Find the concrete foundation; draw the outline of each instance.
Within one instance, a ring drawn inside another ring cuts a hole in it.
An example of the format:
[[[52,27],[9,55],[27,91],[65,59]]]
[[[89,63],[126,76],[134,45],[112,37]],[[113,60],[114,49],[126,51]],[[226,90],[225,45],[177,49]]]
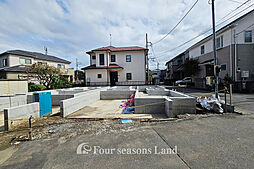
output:
[[[187,114],[195,114],[196,112],[196,99],[182,93],[171,90],[165,89],[162,87],[155,87],[153,88],[149,87],[148,89],[147,87],[145,92],[139,92],[139,91],[144,91],[144,89],[140,89],[138,88],[135,95],[135,113],[164,113],[169,117],[176,117],[177,115],[189,113]]]
[[[6,108],[7,108],[23,105],[27,104],[27,96],[22,94],[20,95],[10,95],[0,96],[0,111],[2,111]]]
[[[126,99],[130,98],[130,95],[135,93],[135,89],[129,89],[131,90],[125,89],[118,89],[112,90],[106,89],[108,90],[104,90],[100,92],[100,99],[103,100],[113,100],[122,99]]]
[[[60,111],[61,117],[65,117],[72,113],[73,113],[96,101],[100,100],[100,93],[101,89],[96,89],[94,90],[88,91],[83,93],[82,95],[72,98],[64,100],[63,99],[60,103]]]
[[[37,118],[40,117],[39,104],[39,103],[35,102],[37,103],[33,103],[10,108],[4,109],[4,126],[5,130],[9,130],[14,126],[20,123],[25,121],[26,119],[28,123],[29,116],[30,118],[31,114],[33,118]],[[20,120],[21,119],[23,120]]]

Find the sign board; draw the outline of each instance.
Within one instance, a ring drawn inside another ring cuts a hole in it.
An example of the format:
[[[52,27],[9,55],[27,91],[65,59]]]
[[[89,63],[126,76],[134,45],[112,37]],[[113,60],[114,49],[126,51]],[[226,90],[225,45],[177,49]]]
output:
[[[242,71],[241,73],[241,77],[244,78],[249,78],[249,71]]]

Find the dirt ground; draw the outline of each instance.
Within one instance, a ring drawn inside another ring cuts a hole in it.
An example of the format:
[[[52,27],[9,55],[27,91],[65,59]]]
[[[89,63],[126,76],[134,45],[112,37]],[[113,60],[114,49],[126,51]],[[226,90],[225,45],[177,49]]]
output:
[[[32,132],[33,140],[45,139],[52,138],[60,138],[64,142],[70,138],[79,135],[87,134],[96,135],[102,133],[115,133],[120,132],[129,131],[136,128],[140,126],[148,126],[160,123],[164,123],[166,121],[154,120],[156,121],[148,120],[134,120],[130,123],[123,124],[120,119],[102,120],[104,119],[98,120],[72,119],[62,118],[56,115],[57,116],[48,116],[33,120],[32,123]],[[30,130],[29,127],[28,122],[25,122],[13,128],[11,131],[4,131],[0,132],[0,152],[8,148],[12,145],[17,145],[25,141],[29,141],[28,138],[28,134]],[[197,118],[203,118],[213,116],[218,116],[215,114],[207,114],[191,115],[188,114],[179,116],[177,119],[168,120],[174,122],[183,120],[187,120]]]

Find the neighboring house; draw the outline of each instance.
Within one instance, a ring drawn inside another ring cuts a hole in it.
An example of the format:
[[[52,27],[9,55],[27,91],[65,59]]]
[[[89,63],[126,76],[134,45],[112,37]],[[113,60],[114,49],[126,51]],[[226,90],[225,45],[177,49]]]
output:
[[[107,46],[109,47],[104,47],[92,50],[86,53],[90,55],[90,65],[81,69],[85,70],[86,84],[89,85],[132,85],[145,84],[146,80],[146,57],[147,49],[140,47],[119,47]]]
[[[187,51],[180,54],[173,58],[165,64],[167,68],[166,71],[166,76],[165,78],[168,83],[171,84],[178,80],[180,80],[184,78],[184,65],[183,65],[185,61],[189,56],[189,55],[188,51]]]
[[[152,84],[158,85],[159,84],[163,84],[165,82],[166,70],[154,69],[156,70],[151,71],[152,73]]]
[[[250,81],[254,81],[254,42],[253,32],[254,26],[254,9],[246,14],[230,23],[225,26],[217,31],[216,36],[216,43],[218,63],[221,67],[221,71],[219,74],[220,81],[222,82],[227,73],[235,82],[239,82],[243,80]],[[213,43],[212,34],[189,48],[189,54],[191,58],[195,58],[199,60],[200,66],[200,72],[196,77],[200,82],[199,78],[203,78],[203,85],[199,87],[207,87],[204,85],[206,77],[214,75],[214,70],[213,66],[214,62],[213,49]]]
[[[72,63],[68,61],[54,56],[42,54],[43,53],[32,52],[20,50],[10,50],[0,54],[0,79],[27,79],[27,71],[31,65],[35,63],[42,64],[46,64],[50,66],[53,66],[60,69],[63,76],[67,77],[70,81],[74,81],[74,70],[73,68],[69,68],[69,64]],[[37,82],[34,79],[33,80],[33,82]],[[27,80],[31,81],[31,78]]]
[[[85,76],[84,71],[79,70],[75,70],[75,84],[80,85],[84,84],[85,80],[84,82]]]
[[[253,37],[254,31],[254,9],[246,14],[237,19],[216,31],[216,44],[217,52],[218,64],[221,68],[221,72],[219,74],[220,82],[222,82],[227,73],[231,77],[235,84],[235,87],[243,88],[242,81],[247,82],[248,89],[254,88],[254,35]],[[200,41],[189,48],[186,52],[189,52],[189,57],[194,59],[198,59],[199,63],[200,70],[197,75],[193,76],[194,80],[195,86],[199,88],[206,88],[206,77],[210,77],[214,76],[214,62],[213,47],[213,43],[212,34]]]

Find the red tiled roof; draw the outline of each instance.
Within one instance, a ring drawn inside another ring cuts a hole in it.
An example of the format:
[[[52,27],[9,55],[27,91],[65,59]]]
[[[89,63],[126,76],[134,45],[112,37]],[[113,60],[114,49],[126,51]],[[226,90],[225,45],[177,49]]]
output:
[[[82,68],[82,70],[93,69],[120,69],[118,68],[123,69],[122,67],[116,64],[109,64],[111,65],[107,66],[96,67],[96,65],[92,65]]]
[[[147,50],[144,48],[136,46],[128,47],[121,47],[107,46],[108,47],[103,47],[92,50],[86,53],[88,53],[88,54],[94,51],[104,51],[108,50],[112,52],[123,51],[134,51],[143,50]]]

